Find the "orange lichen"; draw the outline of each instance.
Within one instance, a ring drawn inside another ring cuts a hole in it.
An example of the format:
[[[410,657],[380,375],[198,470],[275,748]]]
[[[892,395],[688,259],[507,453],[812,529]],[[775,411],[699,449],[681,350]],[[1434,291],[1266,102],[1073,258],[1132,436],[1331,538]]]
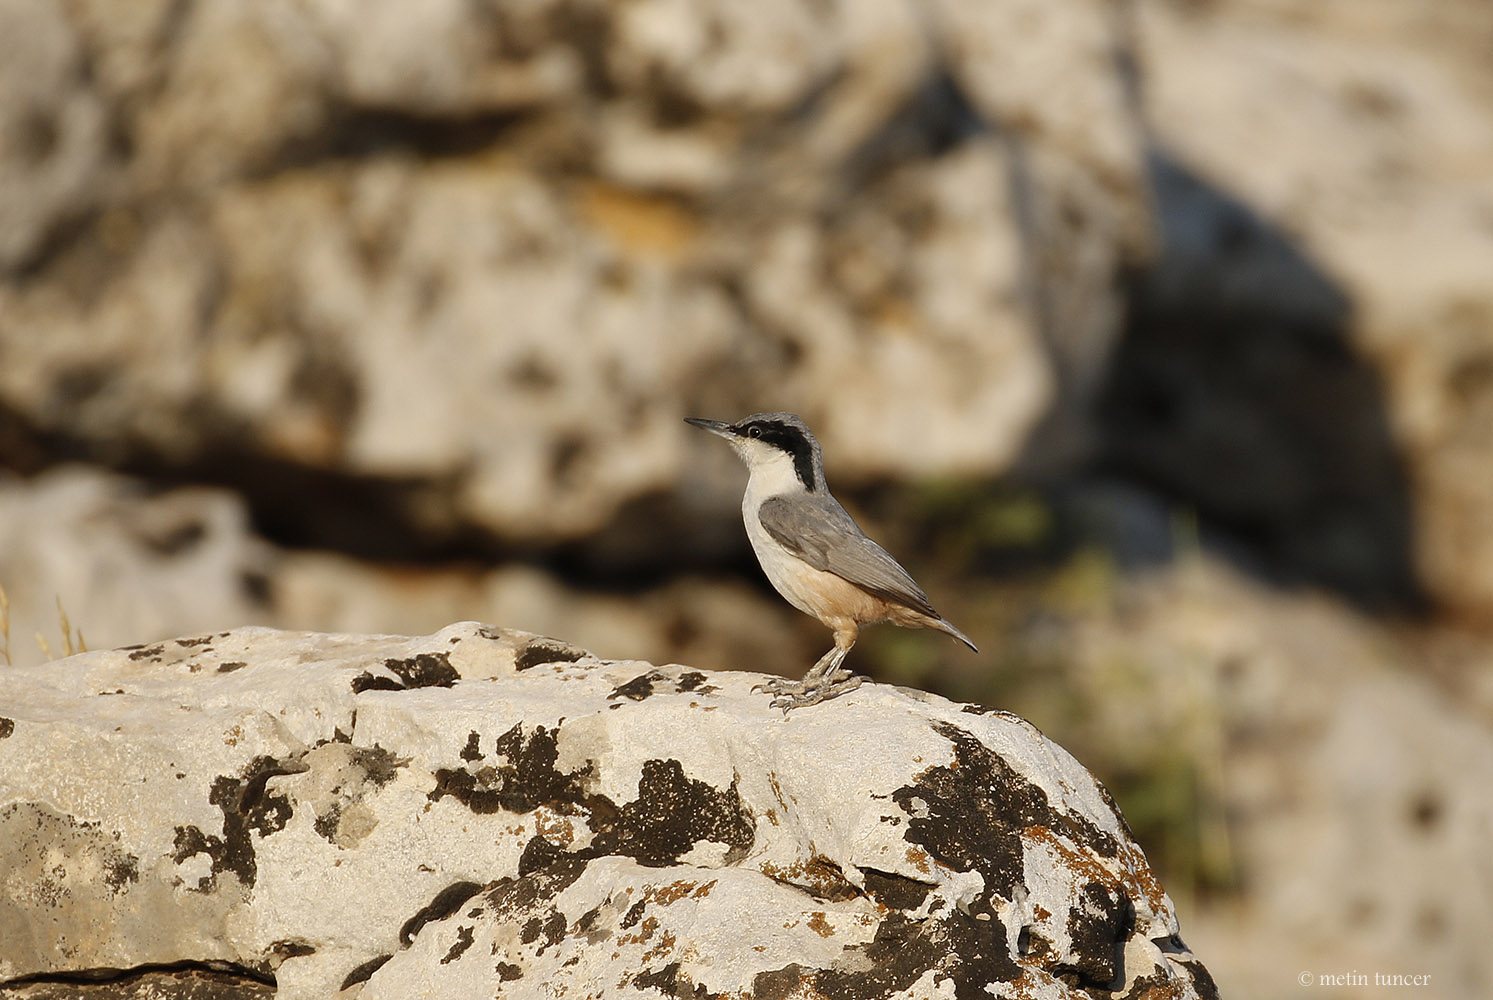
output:
[[[667,886],[651,888],[645,896],[665,907],[688,895],[697,888],[697,883],[681,880]]]
[[[602,183],[588,183],[578,192],[577,207],[582,217],[621,247],[644,254],[669,258],[681,256],[697,242],[701,234],[701,224],[696,216],[671,199]]]

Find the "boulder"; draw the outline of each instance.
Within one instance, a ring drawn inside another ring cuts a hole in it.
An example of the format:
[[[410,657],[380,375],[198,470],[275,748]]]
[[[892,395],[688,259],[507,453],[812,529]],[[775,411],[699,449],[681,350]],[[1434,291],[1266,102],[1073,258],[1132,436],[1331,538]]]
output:
[[[1493,8],[1477,0],[1412,5],[1388,0],[1324,0],[1309,9],[1275,0],[1145,0],[1135,5],[1134,35],[1147,117],[1168,168],[1158,184],[1158,211],[1168,248],[1150,294],[1151,342],[1129,375],[1153,421],[1124,426],[1125,451],[1148,477],[1194,499],[1205,512],[1250,526],[1311,576],[1368,596],[1392,596],[1412,574],[1437,605],[1486,622],[1493,610],[1493,400],[1493,104],[1487,84],[1487,51],[1493,43]],[[1222,197],[1197,198],[1200,185]]]
[[[246,628],[75,656],[43,667],[0,670],[0,981],[31,977],[33,991],[59,976],[161,965],[241,973],[249,996],[273,981],[282,997],[545,996],[567,988],[577,995],[919,997],[1216,997],[1211,978],[1182,942],[1174,910],[1106,790],[1072,757],[1019,717],[877,684],[786,716],[750,688],[761,676],[601,659],[561,641],[465,622],[421,638],[316,634]]]
[[[678,417],[798,408],[821,433],[836,470],[857,478],[952,470],[991,476],[1015,465],[1038,423],[1056,428],[1041,455],[1071,455],[1118,322],[1117,271],[1146,244],[1140,136],[1125,108],[1107,6],[1092,0],[920,6],[896,1],[599,4],[561,0],[519,4],[190,1],[133,5],[127,18],[106,5],[0,3],[1,36],[28,39],[26,60],[0,60],[7,91],[26,97],[0,114],[0,255],[0,432],[0,462],[33,450],[226,481],[265,504],[278,471],[313,469],[362,487],[351,509],[392,484],[405,533],[445,538],[466,528],[524,545],[588,537],[636,498],[677,492],[691,439]]]

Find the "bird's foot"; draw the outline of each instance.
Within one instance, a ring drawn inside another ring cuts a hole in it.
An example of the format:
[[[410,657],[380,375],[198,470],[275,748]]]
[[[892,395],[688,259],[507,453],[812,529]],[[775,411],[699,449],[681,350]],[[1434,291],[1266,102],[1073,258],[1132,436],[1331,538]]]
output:
[[[847,670],[840,669],[818,677],[810,676],[799,682],[780,677],[755,686],[752,691],[762,691],[776,695],[770,703],[772,707],[782,709],[785,715],[794,708],[802,708],[832,699],[860,687],[866,679]]]

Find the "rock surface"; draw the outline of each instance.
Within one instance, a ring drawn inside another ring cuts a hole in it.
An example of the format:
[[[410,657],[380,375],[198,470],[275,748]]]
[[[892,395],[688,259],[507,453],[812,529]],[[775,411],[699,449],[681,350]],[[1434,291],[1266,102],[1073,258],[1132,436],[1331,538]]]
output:
[[[1149,830],[1148,851],[1185,865],[1194,882],[1173,872],[1167,883],[1186,920],[1188,942],[1204,955],[1225,996],[1309,996],[1297,983],[1298,973],[1350,969],[1428,974],[1436,997],[1477,1000],[1493,992],[1493,956],[1483,944],[1493,932],[1493,856],[1487,848],[1493,810],[1493,680],[1485,643],[1464,648],[1460,668],[1436,665],[1425,637],[1361,619],[1324,594],[1266,592],[1221,563],[1195,558],[1132,579],[1111,604],[1094,600],[1084,613],[1050,612],[1043,634],[1031,631],[1027,673],[1049,665],[1054,685],[1081,705],[1065,742],[1081,757],[1104,760],[1105,780],[1127,788],[1127,812],[1138,829]],[[1157,824],[1155,810],[1172,810],[1172,823]],[[1139,788],[1125,776],[1150,775]],[[1364,995],[1390,997],[1394,988]]]
[[[1116,272],[1146,238],[1139,134],[1126,112],[1105,5],[1086,0],[1050,5],[1011,0],[981,8],[851,0],[819,5],[649,2],[619,5],[557,0],[497,8],[477,3],[233,2],[139,3],[126,18],[94,3],[50,7],[5,0],[5,38],[27,38],[26,59],[0,60],[0,89],[26,97],[1,109],[0,175],[17,178],[0,195],[0,416],[98,461],[144,461],[259,489],[254,463],[271,462],[408,487],[403,518],[436,533],[471,525],[506,539],[576,538],[599,528],[630,498],[677,489],[688,439],[681,412],[729,415],[779,405],[804,411],[840,470],[858,476],[954,469],[991,475],[1013,465],[1037,422],[1057,408],[1071,437],[1117,328]],[[1032,73],[989,72],[1016,58]]]
[[[1324,0],[1309,7],[1280,0],[1141,0],[1134,33],[1147,115],[1163,152],[1234,202],[1209,235],[1210,215],[1174,198],[1160,207],[1174,246],[1165,275],[1173,323],[1156,344],[1149,372],[1172,370],[1195,349],[1211,361],[1194,367],[1190,386],[1150,405],[1184,412],[1174,419],[1192,438],[1154,426],[1128,428],[1132,447],[1153,452],[1149,468],[1171,486],[1202,483],[1202,504],[1288,526],[1293,555],[1329,567],[1333,583],[1416,574],[1439,605],[1487,621],[1493,601],[1493,312],[1493,85],[1487,53],[1493,44],[1493,8],[1479,0],[1421,4],[1384,0]],[[1376,533],[1394,546],[1397,565],[1374,562]],[[1273,230],[1275,246],[1262,246],[1257,233]],[[1385,465],[1390,447],[1403,467]],[[1288,242],[1294,261],[1276,252]]]
[[[463,622],[423,638],[289,633],[250,628],[74,657],[42,668],[0,670],[0,852],[0,978],[179,962],[223,963],[278,983],[277,997],[558,995],[925,997],[1007,997],[1216,996],[1210,977],[1181,942],[1173,909],[1102,785],[1022,719],[877,685],[785,718],[748,690],[757,677],[603,660],[554,640]]]

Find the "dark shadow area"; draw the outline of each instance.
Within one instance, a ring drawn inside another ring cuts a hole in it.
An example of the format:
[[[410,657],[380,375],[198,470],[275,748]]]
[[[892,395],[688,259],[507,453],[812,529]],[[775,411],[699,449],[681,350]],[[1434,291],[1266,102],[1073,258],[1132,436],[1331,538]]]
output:
[[[0,995],[18,1000],[181,1000],[256,1000],[273,997],[276,991],[274,977],[264,970],[251,970],[228,963],[199,962],[146,965],[129,969],[108,969],[30,977],[0,984]]]
[[[1353,305],[1321,267],[1279,230],[1160,151],[1152,151],[1150,177],[1160,232],[1160,250],[1151,267],[1131,277],[1123,332],[1097,403],[1100,436],[1097,470],[1103,475],[1141,484],[1197,514],[1205,541],[1216,535],[1271,580],[1320,584],[1376,609],[1419,610],[1423,603],[1412,565],[1412,511],[1403,459],[1392,440],[1383,389],[1374,367],[1356,353],[1348,335]]]

